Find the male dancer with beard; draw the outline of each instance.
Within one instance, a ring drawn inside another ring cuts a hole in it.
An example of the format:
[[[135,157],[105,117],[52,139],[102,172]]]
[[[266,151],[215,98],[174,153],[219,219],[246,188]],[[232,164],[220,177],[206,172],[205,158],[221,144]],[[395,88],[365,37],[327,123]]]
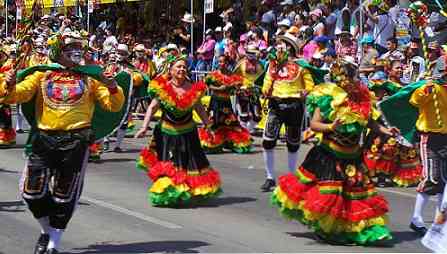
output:
[[[105,78],[96,66],[88,67],[80,66],[86,42],[78,32],[71,32],[62,34],[58,34],[49,40],[51,60],[59,64],[35,67],[18,73],[16,84],[16,74],[15,69],[7,73],[5,81],[0,84],[0,102],[9,104],[18,103],[26,104],[31,102],[35,110],[31,123],[34,127],[31,140],[32,146],[31,152],[27,160],[22,191],[24,199],[33,215],[38,221],[41,227],[41,234],[34,250],[35,254],[51,254],[58,253],[60,239],[70,220],[77,205],[82,190],[89,145],[92,140],[93,130],[92,118],[95,112],[95,104],[98,103],[103,110],[111,112],[120,112],[124,102],[124,96],[122,88],[118,86],[116,80]],[[96,74],[91,73],[92,68]]]

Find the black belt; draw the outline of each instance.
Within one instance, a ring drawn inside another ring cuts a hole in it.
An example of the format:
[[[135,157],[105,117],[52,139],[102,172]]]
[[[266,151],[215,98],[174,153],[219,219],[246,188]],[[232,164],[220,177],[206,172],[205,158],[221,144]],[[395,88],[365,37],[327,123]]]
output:
[[[93,132],[90,127],[86,127],[88,128],[83,128],[79,129],[62,131],[60,130],[38,130],[38,134],[45,137],[48,137],[55,140],[76,140],[74,139],[80,140],[84,142],[91,143],[93,143],[95,138]]]

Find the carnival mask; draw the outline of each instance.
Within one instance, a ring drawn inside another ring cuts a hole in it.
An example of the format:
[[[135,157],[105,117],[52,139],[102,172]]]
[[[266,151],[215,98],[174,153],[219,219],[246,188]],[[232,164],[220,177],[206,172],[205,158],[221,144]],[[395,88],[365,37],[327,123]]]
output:
[[[82,56],[83,54],[81,49],[71,49],[73,50],[65,51],[65,53],[66,57],[75,64],[80,64],[82,60]]]

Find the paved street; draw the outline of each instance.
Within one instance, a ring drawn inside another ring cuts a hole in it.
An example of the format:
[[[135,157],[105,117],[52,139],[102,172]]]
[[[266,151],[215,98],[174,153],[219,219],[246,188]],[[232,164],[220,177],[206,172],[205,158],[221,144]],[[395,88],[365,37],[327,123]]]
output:
[[[135,170],[135,158],[147,139],[134,140],[129,138],[124,145],[125,153],[105,153],[101,164],[89,164],[86,183],[80,205],[62,241],[63,253],[139,253],[162,252],[330,252],[428,252],[408,227],[408,222],[411,215],[415,193],[414,189],[387,188],[380,190],[391,203],[390,226],[395,236],[389,246],[377,247],[362,247],[332,246],[316,242],[308,229],[298,223],[284,220],[269,202],[270,193],[263,193],[258,189],[264,180],[262,152],[258,139],[255,153],[248,155],[225,154],[208,156],[212,165],[221,171],[224,192],[221,197],[202,206],[180,209],[154,208],[147,201],[147,189],[150,183],[145,173]],[[0,151],[0,254],[26,254],[31,253],[39,232],[39,226],[19,199],[18,184],[24,164],[22,144],[27,136],[19,135],[17,148]],[[280,145],[277,149],[278,167],[285,173],[286,163],[286,146]],[[435,202],[431,201],[425,215],[428,222],[430,221]],[[304,147],[300,154],[300,162],[309,147]]]

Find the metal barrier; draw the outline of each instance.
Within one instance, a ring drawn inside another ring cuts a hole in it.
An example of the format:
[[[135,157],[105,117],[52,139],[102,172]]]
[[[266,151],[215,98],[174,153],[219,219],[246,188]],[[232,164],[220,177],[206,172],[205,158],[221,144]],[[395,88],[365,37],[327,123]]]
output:
[[[196,82],[200,80],[203,80],[204,77],[212,71],[199,71],[193,70],[192,72],[191,70],[192,77],[194,82]]]

